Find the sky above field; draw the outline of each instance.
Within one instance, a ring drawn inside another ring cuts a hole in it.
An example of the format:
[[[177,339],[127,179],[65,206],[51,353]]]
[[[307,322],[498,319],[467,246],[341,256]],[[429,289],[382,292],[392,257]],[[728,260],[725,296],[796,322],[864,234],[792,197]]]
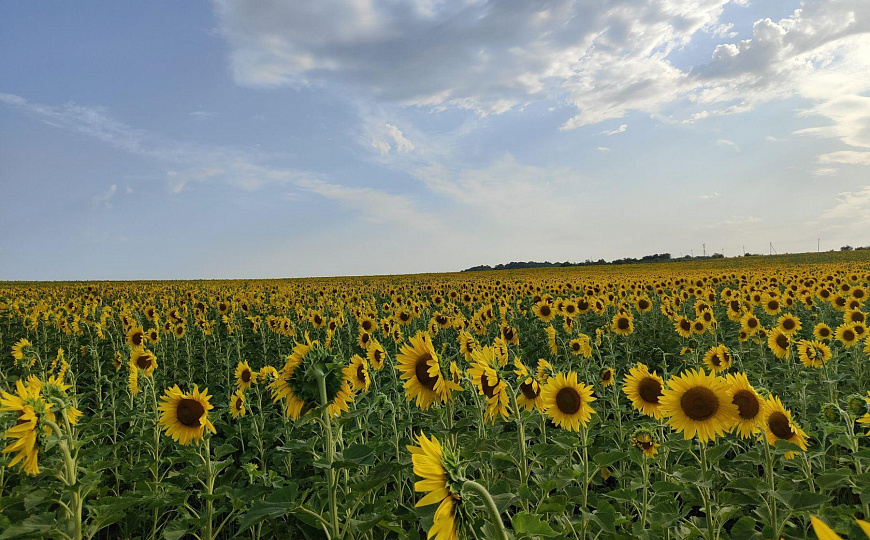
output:
[[[518,260],[583,261],[669,252],[675,256],[719,252],[795,252],[870,244],[870,3],[866,0],[604,0],[568,1],[401,0],[65,2],[0,2],[0,279],[126,279],[280,277],[445,271]]]

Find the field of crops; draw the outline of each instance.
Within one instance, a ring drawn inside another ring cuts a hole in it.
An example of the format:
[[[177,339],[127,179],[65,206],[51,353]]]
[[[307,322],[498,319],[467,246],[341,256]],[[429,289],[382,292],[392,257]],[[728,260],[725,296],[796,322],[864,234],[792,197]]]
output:
[[[576,538],[751,539],[836,537],[860,538],[870,514],[869,310],[870,268],[866,254],[852,253],[664,264],[409,276],[287,280],[186,282],[0,283],[0,532],[0,538],[186,538],[437,539]]]

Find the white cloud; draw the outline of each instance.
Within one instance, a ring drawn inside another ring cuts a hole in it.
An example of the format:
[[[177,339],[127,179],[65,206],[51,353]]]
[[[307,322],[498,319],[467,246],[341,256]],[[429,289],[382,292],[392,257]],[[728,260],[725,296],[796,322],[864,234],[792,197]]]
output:
[[[870,186],[865,186],[860,191],[850,192],[842,192],[837,197],[839,203],[819,216],[826,220],[836,220],[844,222],[853,227],[858,226],[864,226],[870,223]],[[860,230],[866,235],[866,227]]]
[[[737,152],[741,152],[739,146],[735,143],[727,139],[718,139],[716,143],[717,145],[722,147],[729,148]]]
[[[611,148],[602,146],[600,146],[596,149],[599,151],[606,152],[611,150]]]
[[[824,163],[833,163],[859,165],[870,165],[870,152],[854,151],[839,151],[828,153],[819,156],[819,162]]]
[[[113,184],[106,191],[93,197],[92,201],[94,205],[104,206],[106,208],[112,208],[112,201],[117,191],[117,185]]]
[[[733,228],[737,228],[738,229],[751,224],[755,223],[759,223],[763,220],[755,216],[731,216],[731,217],[718,223],[718,226]]]
[[[815,176],[833,176],[838,173],[838,169],[829,167],[821,167],[810,170],[810,173]]]
[[[617,128],[615,129],[602,132],[603,135],[610,136],[621,133],[625,132],[627,128],[627,124],[622,124]]]
[[[711,194],[700,195],[699,198],[703,200],[709,200],[720,197],[720,193],[716,192],[715,192]]]

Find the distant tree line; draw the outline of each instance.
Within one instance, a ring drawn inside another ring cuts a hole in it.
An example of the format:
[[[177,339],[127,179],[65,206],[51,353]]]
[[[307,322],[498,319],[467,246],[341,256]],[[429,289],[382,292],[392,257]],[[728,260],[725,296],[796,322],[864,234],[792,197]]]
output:
[[[631,257],[613,260],[609,262],[602,259],[595,261],[588,259],[583,262],[548,262],[550,261],[540,262],[531,261],[525,262],[512,262],[505,264],[499,264],[495,266],[485,265],[480,265],[463,270],[464,272],[498,270],[505,270],[548,267],[565,267],[588,266],[618,265],[652,263],[659,263],[672,261],[704,259],[714,259],[723,258],[722,254],[717,253],[707,256],[692,256],[688,255],[678,258],[672,258],[671,253],[658,253],[644,256],[639,259]]]

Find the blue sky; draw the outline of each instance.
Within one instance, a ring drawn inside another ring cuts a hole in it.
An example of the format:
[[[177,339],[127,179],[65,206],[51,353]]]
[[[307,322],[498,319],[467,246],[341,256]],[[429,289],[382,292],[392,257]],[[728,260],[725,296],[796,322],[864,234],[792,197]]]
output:
[[[779,252],[835,248],[870,244],[870,5],[864,0],[829,1],[617,0],[599,2],[324,0],[317,2],[218,0],[211,2],[4,2],[0,11],[0,279],[134,279],[272,277],[447,271],[514,260],[577,260],[702,251],[766,252],[770,241]]]

